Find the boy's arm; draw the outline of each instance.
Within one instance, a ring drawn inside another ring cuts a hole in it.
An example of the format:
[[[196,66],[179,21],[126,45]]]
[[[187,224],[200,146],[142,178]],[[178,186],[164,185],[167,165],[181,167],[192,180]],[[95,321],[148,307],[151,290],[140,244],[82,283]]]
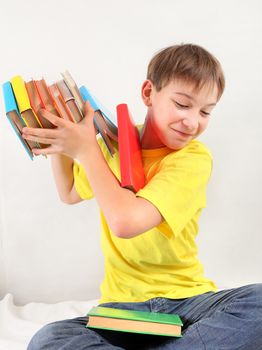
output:
[[[99,206],[102,201],[104,207],[108,204],[108,208],[101,208],[108,221],[108,223],[115,235],[124,238],[130,238],[144,232],[161,223],[162,217],[156,207],[150,202],[142,198],[137,198],[132,191],[122,188],[112,172],[109,168],[106,162],[99,146],[97,147],[93,156],[97,153],[96,162],[91,161],[91,171],[88,175],[88,179]],[[75,204],[84,201],[77,192],[74,185],[73,168],[74,159],[61,154],[53,154],[51,157],[51,163],[56,185],[61,201],[67,204]],[[88,159],[92,158],[90,149],[88,155]],[[86,170],[87,161],[82,164]],[[94,179],[91,184],[90,175]],[[94,193],[94,186],[98,189]],[[102,176],[97,176],[98,173]]]
[[[97,142],[92,144],[87,153],[78,159],[85,170],[88,180],[98,204],[104,215],[111,229],[116,236],[123,238],[130,238],[140,234],[160,224],[164,220],[158,209],[149,201],[143,198],[138,197],[131,191],[121,187],[119,182],[109,167]]]
[[[77,159],[81,163],[83,167],[93,194],[113,233],[119,237],[128,238],[138,235],[160,224],[164,220],[156,207],[149,201],[141,197],[137,198],[133,192],[122,187],[108,165],[97,141],[93,120],[94,111],[88,102],[84,105],[86,109],[85,116],[82,121],[76,124],[58,117],[47,111],[43,110],[41,114],[58,128],[54,129],[28,128],[23,128],[23,137],[28,140],[49,144],[50,146],[46,148],[33,150],[35,154],[52,154],[52,164],[59,195],[62,201],[72,203],[79,199],[74,188],[73,159]]]
[[[83,200],[78,194],[75,189],[74,185],[73,168],[73,163],[74,163],[73,159],[64,155],[60,154],[52,154],[51,157],[51,164],[54,177],[59,196],[62,202],[69,204],[74,204],[82,201]]]

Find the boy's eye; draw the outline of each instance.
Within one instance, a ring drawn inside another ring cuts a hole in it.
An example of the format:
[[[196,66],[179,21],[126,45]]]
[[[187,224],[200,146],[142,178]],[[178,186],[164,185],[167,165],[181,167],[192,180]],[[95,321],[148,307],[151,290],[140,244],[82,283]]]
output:
[[[204,115],[209,116],[210,116],[210,113],[203,111],[201,111]]]
[[[182,104],[177,102],[178,101],[174,101],[176,105],[180,108],[189,108],[189,106],[187,105]],[[210,113],[203,111],[200,112],[205,116],[210,116]]]
[[[175,101],[176,105],[179,107],[184,108],[188,108],[189,106],[188,105],[184,105],[179,103]]]

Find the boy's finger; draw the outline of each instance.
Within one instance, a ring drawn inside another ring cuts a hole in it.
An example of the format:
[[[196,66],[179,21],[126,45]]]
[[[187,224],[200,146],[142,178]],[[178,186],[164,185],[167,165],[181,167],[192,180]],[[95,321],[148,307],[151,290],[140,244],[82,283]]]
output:
[[[46,144],[52,144],[56,143],[56,139],[46,137],[45,139],[45,137],[41,137],[32,135],[25,135],[23,134],[22,136],[24,139],[32,141],[41,143]]]
[[[37,148],[32,149],[32,151],[36,156],[39,155],[44,155],[53,154],[60,153],[51,146],[50,147],[44,148],[39,149]]]
[[[94,110],[91,105],[89,101],[87,100],[85,103],[84,107],[85,113],[84,112],[85,116],[85,117],[90,118],[88,117],[93,117],[95,111]]]
[[[53,125],[62,127],[66,125],[66,121],[62,118],[56,116],[50,112],[43,108],[39,110],[40,115],[42,116],[51,122]]]
[[[36,136],[45,137],[56,138],[59,134],[58,130],[54,129],[40,128],[36,128],[24,127],[22,130],[22,134],[25,135],[32,135]]]

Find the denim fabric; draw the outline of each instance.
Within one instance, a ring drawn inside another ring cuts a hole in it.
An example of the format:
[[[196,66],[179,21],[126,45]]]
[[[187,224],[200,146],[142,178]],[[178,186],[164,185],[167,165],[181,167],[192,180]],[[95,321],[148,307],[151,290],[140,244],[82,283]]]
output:
[[[183,329],[183,338],[178,338],[111,331],[90,329],[86,328],[87,317],[83,317],[55,322],[47,325],[38,331],[29,344],[28,350],[77,350],[92,349],[111,350],[115,349],[172,350],[262,350],[262,284],[252,284],[247,286],[215,292],[210,292],[190,298],[180,299],[154,298],[145,302],[123,303],[112,303],[100,304],[104,306],[137,310],[179,314],[184,324]]]

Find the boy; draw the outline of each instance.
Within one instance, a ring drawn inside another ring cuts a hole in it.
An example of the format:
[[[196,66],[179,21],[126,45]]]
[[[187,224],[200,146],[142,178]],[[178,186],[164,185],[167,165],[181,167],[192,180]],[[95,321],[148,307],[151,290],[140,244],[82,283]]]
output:
[[[102,246],[105,257],[105,276],[101,286],[100,306],[179,314],[184,324],[182,338],[161,337],[90,329],[86,328],[87,317],[56,322],[46,326],[35,335],[29,345],[28,350],[49,349],[157,349],[196,350],[200,349],[225,350],[241,349],[256,350],[262,349],[262,284],[257,284],[218,292],[216,285],[203,275],[203,266],[198,260],[195,240],[198,230],[198,219],[206,203],[206,187],[212,171],[212,157],[207,147],[196,139],[207,127],[211,113],[224,91],[224,77],[220,64],[215,57],[200,46],[189,44],[182,44],[166,48],[155,55],[149,64],[147,78],[142,87],[142,99],[147,108],[147,115],[143,126],[139,127],[146,184],[144,188],[134,193],[120,186],[119,161],[118,154],[112,159],[101,141],[97,142],[93,121],[93,111],[87,102],[85,117],[81,123],[75,124],[43,111],[43,116],[55,125],[57,129],[24,129],[24,138],[51,145],[43,150],[35,150],[35,154],[52,154],[52,165],[56,183],[61,200],[71,205],[95,196],[100,209],[102,228]]]

